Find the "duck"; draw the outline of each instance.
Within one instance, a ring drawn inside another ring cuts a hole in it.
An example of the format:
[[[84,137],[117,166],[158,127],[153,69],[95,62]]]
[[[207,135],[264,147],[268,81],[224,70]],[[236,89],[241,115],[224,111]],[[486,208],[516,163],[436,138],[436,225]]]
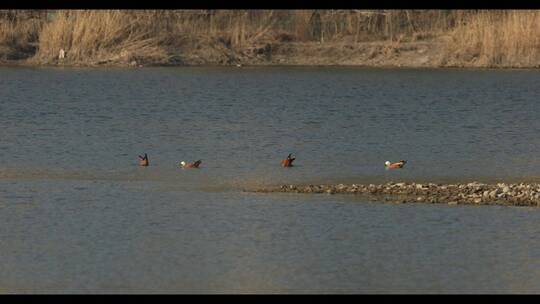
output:
[[[388,169],[395,169],[399,168],[400,169],[404,167],[404,166],[407,162],[404,160],[400,160],[399,162],[391,163],[390,161],[386,161],[385,163],[385,167]]]
[[[295,158],[292,157],[292,153],[290,153],[287,157],[287,158],[281,161],[281,165],[284,167],[290,167],[294,166],[292,164],[295,159]]]
[[[148,166],[149,164],[149,160],[147,155],[145,152],[144,157],[140,155],[138,156],[139,158],[139,165],[142,166]]]
[[[199,166],[202,162],[202,160],[198,160],[192,163],[187,163],[184,161],[180,162],[180,166],[183,168],[199,168]]]

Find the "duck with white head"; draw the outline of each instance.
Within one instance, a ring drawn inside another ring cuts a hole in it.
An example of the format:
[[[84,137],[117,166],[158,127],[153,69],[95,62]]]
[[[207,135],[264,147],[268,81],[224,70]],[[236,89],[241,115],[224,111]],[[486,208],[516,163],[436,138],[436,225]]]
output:
[[[401,160],[398,162],[391,163],[390,161],[386,161],[385,164],[386,169],[400,169],[404,167],[404,166],[407,162],[405,160]]]
[[[199,167],[202,162],[202,160],[198,160],[196,161],[191,163],[187,163],[184,161],[180,162],[180,166],[183,168],[199,168]]]

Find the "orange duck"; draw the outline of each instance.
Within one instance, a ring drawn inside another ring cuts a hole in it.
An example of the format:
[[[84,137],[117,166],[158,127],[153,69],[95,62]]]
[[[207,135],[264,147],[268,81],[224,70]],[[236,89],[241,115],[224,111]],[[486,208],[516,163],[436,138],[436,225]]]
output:
[[[292,164],[295,159],[296,158],[292,158],[291,155],[292,153],[288,155],[286,159],[281,161],[281,165],[284,167],[290,167],[294,166]]]
[[[145,152],[144,157],[140,155],[138,156],[139,158],[139,165],[142,166],[148,166],[149,164],[149,162],[147,154]]]
[[[403,168],[403,167],[406,163],[406,161],[405,160],[401,160],[401,161],[393,163],[389,162],[391,161],[386,161],[385,163],[385,167],[388,169],[392,169]]]
[[[203,162],[200,160],[198,160],[192,163],[187,163],[184,161],[183,161],[179,164],[183,167],[181,168],[199,168],[199,165]]]

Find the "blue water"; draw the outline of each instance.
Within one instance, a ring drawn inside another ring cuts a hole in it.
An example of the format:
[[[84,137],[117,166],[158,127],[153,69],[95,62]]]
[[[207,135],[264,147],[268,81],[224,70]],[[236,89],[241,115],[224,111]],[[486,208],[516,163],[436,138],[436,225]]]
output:
[[[539,114],[540,72],[532,70],[432,70],[337,68],[180,68],[98,69],[0,68],[0,154],[0,266],[0,292],[90,293],[157,292],[251,293],[472,292],[538,292],[538,220],[540,214],[536,208],[373,204],[351,196],[243,193],[243,190],[290,182],[304,183],[413,181],[539,181]],[[180,170],[179,161],[203,160],[201,170]],[[404,170],[385,171],[384,161],[408,160]],[[280,168],[279,161],[292,152],[297,158],[294,169]],[[137,166],[137,154],[149,153],[150,167]]]

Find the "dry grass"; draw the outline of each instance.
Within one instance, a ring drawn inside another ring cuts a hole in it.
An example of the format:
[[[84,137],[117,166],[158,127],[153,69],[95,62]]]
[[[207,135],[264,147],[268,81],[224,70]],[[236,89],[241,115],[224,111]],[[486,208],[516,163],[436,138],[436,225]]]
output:
[[[540,11],[404,10],[221,10],[123,11],[59,10],[51,17],[45,12],[21,11],[0,11],[0,58],[22,59],[33,55],[31,61],[40,64],[53,64],[60,63],[91,65],[104,63],[125,64],[135,61],[145,64],[167,63],[178,57],[207,58],[197,62],[234,63],[234,56],[248,55],[247,49],[262,49],[270,45],[288,49],[285,45],[295,42],[340,45],[377,41],[385,41],[384,54],[392,57],[404,42],[432,41],[436,37],[451,36],[444,56],[447,62],[460,62],[464,65],[489,66],[530,66],[538,63],[540,23]],[[59,49],[67,50],[66,60],[58,61]]]
[[[131,14],[120,11],[59,11],[52,22],[44,25],[40,35],[39,49],[34,59],[39,62],[46,63],[57,62],[59,50],[63,48],[66,52],[66,60],[73,63],[95,64],[116,61],[130,62],[137,59],[157,63],[167,61],[167,54],[160,45],[161,35],[153,30],[152,18],[145,18],[145,15]]]
[[[469,62],[475,65],[492,67],[501,66],[521,67],[530,66],[536,66],[540,63],[539,59],[540,43],[540,11],[513,11],[495,12],[489,11],[487,12],[480,12],[470,19],[469,23],[457,27],[452,33],[452,38],[448,45],[448,56],[455,60]]]
[[[26,58],[32,56],[35,52],[36,46],[39,39],[39,35],[43,21],[43,20],[33,18],[26,20],[21,20],[17,18],[5,18],[0,20],[0,59],[9,60],[14,60]]]

